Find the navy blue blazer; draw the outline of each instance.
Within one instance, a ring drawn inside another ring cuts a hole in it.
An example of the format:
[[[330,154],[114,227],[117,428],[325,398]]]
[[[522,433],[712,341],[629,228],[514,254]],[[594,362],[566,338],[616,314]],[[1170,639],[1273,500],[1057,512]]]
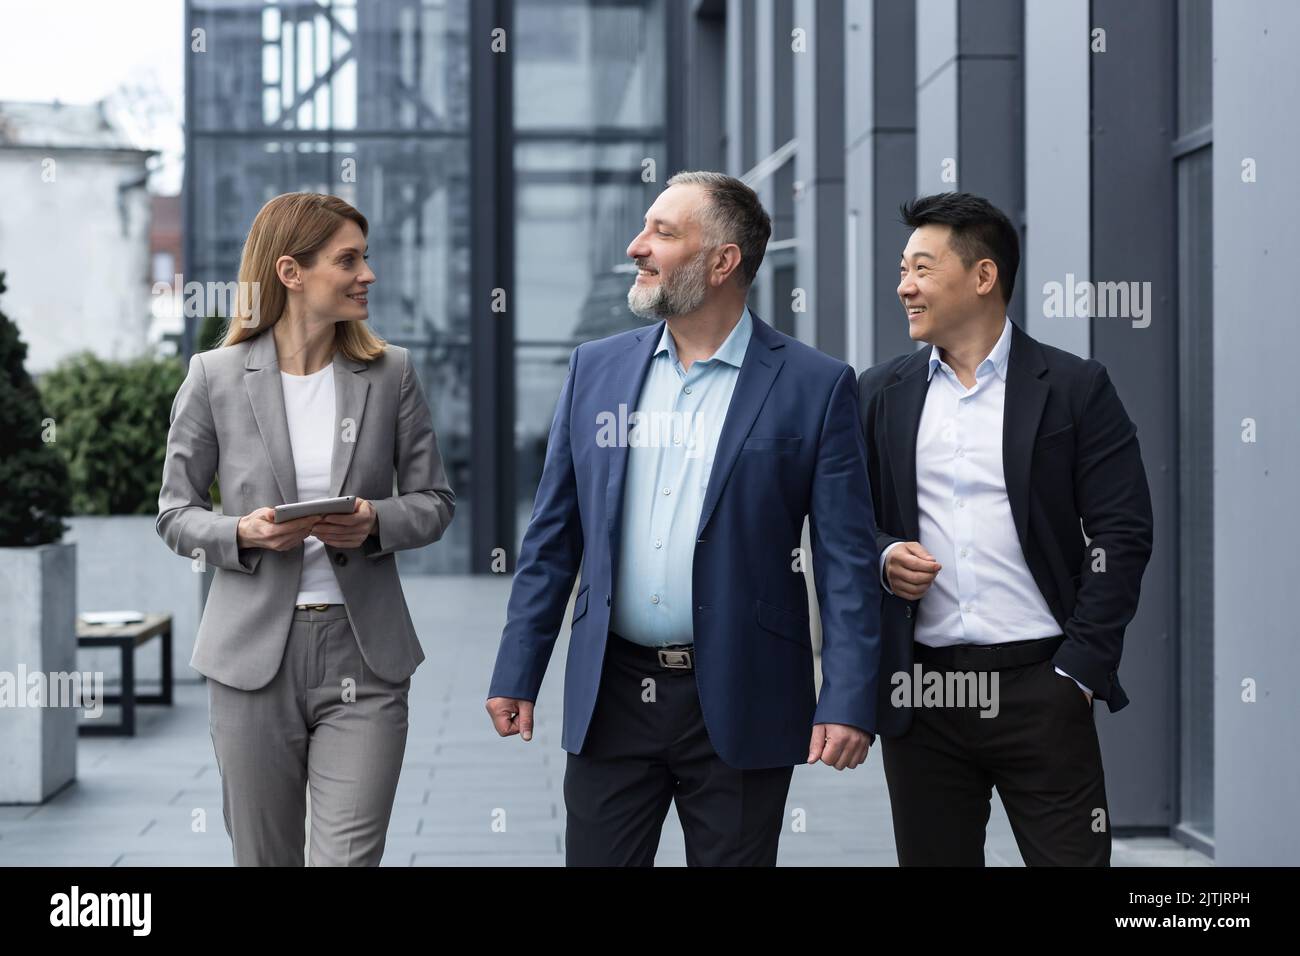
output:
[[[725,763],[743,769],[789,766],[806,761],[813,723],[842,723],[875,732],[878,688],[880,587],[877,545],[854,371],[849,366],[771,328],[754,316],[753,331],[724,422],[698,525],[692,580],[696,677],[703,717],[712,745]],[[617,577],[627,448],[597,445],[599,414],[635,409],[663,322],[580,345],[572,354],[549,436],[543,472],[513,582],[508,613],[488,696],[536,700],[577,574],[583,573],[573,612],[564,691],[563,748],[580,754],[596,704]],[[796,555],[806,515],[811,519],[811,558],[822,622],[822,688],[817,700],[805,579]]]

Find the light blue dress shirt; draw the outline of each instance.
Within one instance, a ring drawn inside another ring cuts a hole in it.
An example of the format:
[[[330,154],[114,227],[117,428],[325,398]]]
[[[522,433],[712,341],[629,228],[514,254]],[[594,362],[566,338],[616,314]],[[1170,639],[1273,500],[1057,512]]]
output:
[[[752,318],[747,307],[727,338],[710,359],[694,362],[688,371],[683,369],[667,324],[652,358],[636,409],[628,411],[628,458],[622,512],[622,535],[610,630],[628,640],[651,647],[693,643],[692,574],[696,533],[720,435],[752,333]]]

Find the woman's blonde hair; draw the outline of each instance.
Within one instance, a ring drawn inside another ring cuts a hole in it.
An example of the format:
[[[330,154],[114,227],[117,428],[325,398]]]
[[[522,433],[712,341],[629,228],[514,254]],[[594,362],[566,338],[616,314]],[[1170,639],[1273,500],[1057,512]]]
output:
[[[346,219],[356,222],[364,236],[368,234],[368,220],[354,207],[337,196],[296,191],[271,198],[259,211],[253,222],[243,248],[239,271],[239,293],[221,345],[230,346],[270,330],[282,318],[287,301],[287,291],[276,273],[276,261],[283,256],[291,256],[304,267],[312,266],[319,252]],[[364,321],[342,321],[335,325],[335,347],[349,359],[369,362],[380,356],[386,344]],[[257,290],[255,295],[244,290]]]

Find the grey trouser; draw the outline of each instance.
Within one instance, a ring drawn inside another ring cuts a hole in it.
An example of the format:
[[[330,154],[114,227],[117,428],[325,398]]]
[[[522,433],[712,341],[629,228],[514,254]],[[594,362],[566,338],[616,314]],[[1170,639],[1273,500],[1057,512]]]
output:
[[[409,679],[393,685],[375,676],[364,663],[343,605],[331,605],[325,610],[296,610],[280,669],[268,685],[253,691],[239,690],[209,679],[210,729],[222,782],[224,821],[232,841],[235,866],[303,866],[308,789],[310,785],[310,866],[379,865],[407,739]]]

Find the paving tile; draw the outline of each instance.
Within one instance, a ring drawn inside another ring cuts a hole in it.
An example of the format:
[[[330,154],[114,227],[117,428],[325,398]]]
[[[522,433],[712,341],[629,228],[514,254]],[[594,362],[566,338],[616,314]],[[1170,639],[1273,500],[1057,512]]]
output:
[[[494,577],[460,578],[406,576],[403,584],[427,657],[412,679],[410,732],[382,866],[561,866],[564,859],[563,777],[567,758],[560,745],[566,634],[559,638],[538,704],[534,740],[500,739],[491,727],[483,706],[504,615],[509,580]],[[220,781],[209,734],[206,684],[177,683],[174,707],[142,707],[137,711],[138,731],[134,738],[82,738],[78,745],[78,780],[41,806],[0,806],[0,866],[230,866],[231,852],[222,817]],[[821,765],[795,768],[777,862],[786,866],[896,866],[888,794],[879,753],[874,747],[865,766],[841,773]],[[1147,838],[1116,840],[1113,861],[1116,866],[1210,866],[1213,861],[1173,841]],[[1022,866],[1002,804],[994,799],[985,850],[989,866]],[[655,864],[685,866],[683,834],[675,809],[669,809]],[[194,810],[205,811],[206,831],[193,832]],[[504,809],[506,832],[493,832],[494,812]],[[802,810],[803,832],[791,830],[794,810]]]

